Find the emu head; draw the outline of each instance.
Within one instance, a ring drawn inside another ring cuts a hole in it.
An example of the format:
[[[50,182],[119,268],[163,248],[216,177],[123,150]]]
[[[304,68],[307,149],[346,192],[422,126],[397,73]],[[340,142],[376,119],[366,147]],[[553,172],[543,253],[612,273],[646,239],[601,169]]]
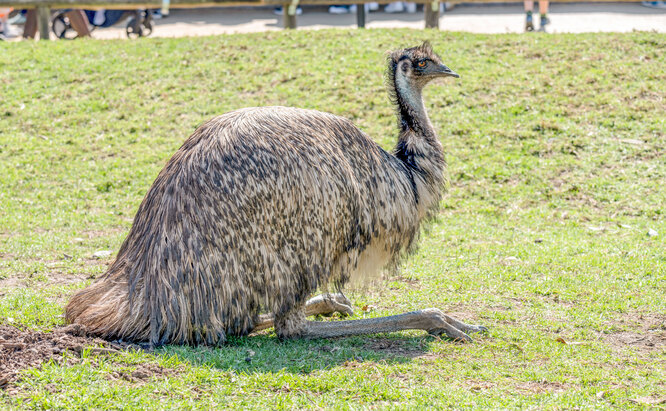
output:
[[[460,77],[459,75],[443,64],[442,60],[433,50],[429,42],[425,41],[422,45],[418,46],[394,51],[389,56],[389,79],[394,80],[398,69],[412,87],[422,89],[426,84],[434,79],[441,77]]]

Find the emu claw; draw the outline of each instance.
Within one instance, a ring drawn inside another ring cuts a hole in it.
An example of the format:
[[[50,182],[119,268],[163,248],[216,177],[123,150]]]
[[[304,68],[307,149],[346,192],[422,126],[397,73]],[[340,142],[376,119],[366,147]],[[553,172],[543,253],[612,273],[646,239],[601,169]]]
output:
[[[454,327],[450,327],[446,328],[441,328],[428,330],[429,334],[439,337],[439,336],[443,336],[456,342],[469,343],[473,342],[473,339],[469,335],[462,331]]]
[[[446,328],[429,330],[428,332],[433,335],[438,336],[442,335],[457,342],[461,342],[465,343],[474,341],[467,333],[488,333],[488,328],[478,325],[468,325],[464,331],[455,327]]]

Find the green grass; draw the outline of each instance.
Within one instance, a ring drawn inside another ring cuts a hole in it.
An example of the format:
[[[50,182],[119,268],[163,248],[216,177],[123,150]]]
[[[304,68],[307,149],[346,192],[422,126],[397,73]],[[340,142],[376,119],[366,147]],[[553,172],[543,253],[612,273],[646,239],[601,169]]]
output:
[[[95,250],[117,251],[144,194],[169,157],[198,125],[214,115],[245,106],[284,105],[312,108],[349,117],[388,150],[396,138],[395,120],[383,86],[384,51],[430,39],[448,65],[463,77],[430,86],[425,101],[447,152],[451,184],[437,221],[423,236],[420,251],[405,262],[399,275],[352,293],[357,318],[393,314],[419,308],[437,307],[492,330],[465,346],[413,332],[325,341],[278,341],[273,334],[234,339],[220,349],[166,347],[152,354],[126,353],[113,357],[86,357],[79,365],[67,367],[52,364],[26,371],[16,394],[0,393],[0,405],[19,408],[346,408],[640,408],[666,393],[666,123],[666,40],[658,33],[562,35],[480,35],[404,30],[325,31],[264,33],[205,38],[0,44],[0,319],[45,330],[62,323],[61,310],[70,294],[104,271],[111,259],[93,260]],[[147,363],[167,369],[146,379],[116,378]],[[377,307],[364,314],[363,305]]]

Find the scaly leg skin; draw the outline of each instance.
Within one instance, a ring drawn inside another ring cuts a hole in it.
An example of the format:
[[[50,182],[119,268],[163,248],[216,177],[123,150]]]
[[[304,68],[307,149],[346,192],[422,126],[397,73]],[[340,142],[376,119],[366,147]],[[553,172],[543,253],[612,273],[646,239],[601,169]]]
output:
[[[312,298],[307,301],[305,307],[305,316],[324,315],[331,315],[337,312],[344,316],[349,316],[353,315],[352,303],[348,298],[341,293],[334,294],[323,294]]]
[[[479,325],[468,325],[445,314],[438,309],[431,308],[398,315],[377,318],[345,321],[321,322],[307,321],[303,332],[293,337],[316,338],[329,338],[368,334],[393,332],[412,329],[420,329],[434,335],[443,335],[454,340],[462,342],[471,342],[472,340],[467,333],[487,332],[487,328]]]
[[[326,315],[330,315],[337,312],[344,316],[349,316],[353,315],[352,302],[340,292],[335,294],[324,294],[314,297],[307,301],[304,308],[305,316]],[[257,332],[274,326],[275,317],[271,314],[260,314],[256,324],[250,333]]]

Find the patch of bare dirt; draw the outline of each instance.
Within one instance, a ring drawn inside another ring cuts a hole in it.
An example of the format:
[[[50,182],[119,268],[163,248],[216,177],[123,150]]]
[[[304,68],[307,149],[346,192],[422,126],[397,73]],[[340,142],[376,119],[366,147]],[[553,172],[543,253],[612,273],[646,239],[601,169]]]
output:
[[[6,388],[18,379],[18,374],[22,369],[37,367],[46,362],[53,361],[65,365],[71,365],[77,363],[80,359],[81,353],[88,348],[92,354],[105,354],[116,353],[122,349],[131,348],[135,346],[112,343],[101,339],[88,337],[84,327],[75,324],[56,329],[52,332],[44,332],[22,329],[12,326],[0,325],[0,389]]]
[[[10,277],[6,278],[0,278],[0,297],[1,297],[6,293],[2,291],[4,290],[2,289],[7,290],[15,288],[22,286],[22,280],[18,278],[14,277]]]
[[[632,348],[642,353],[647,353],[660,351],[666,349],[666,316],[660,315],[628,314],[612,324],[611,332],[602,334],[601,338],[612,347],[617,349]]]
[[[543,381],[539,382],[535,381],[531,381],[529,382],[522,382],[517,385],[516,389],[520,391],[533,394],[554,393],[562,392],[567,390],[567,385],[557,382],[553,382]]]
[[[120,370],[111,372],[106,378],[110,380],[121,380],[140,385],[155,377],[169,376],[180,370],[174,369],[166,368],[154,363],[141,363],[131,370]]]

